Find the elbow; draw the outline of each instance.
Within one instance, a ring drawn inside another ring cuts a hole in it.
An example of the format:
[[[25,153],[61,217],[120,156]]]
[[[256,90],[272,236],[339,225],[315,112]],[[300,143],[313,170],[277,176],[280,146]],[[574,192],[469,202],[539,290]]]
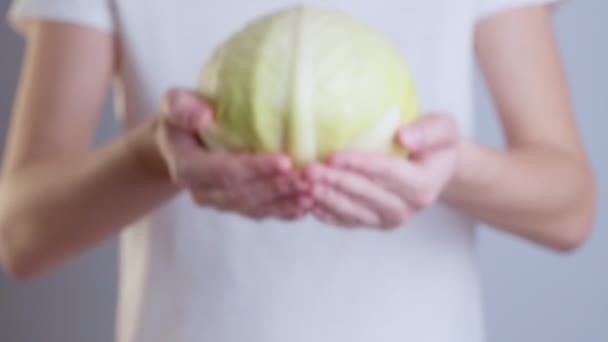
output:
[[[595,184],[591,184],[582,188],[578,195],[573,198],[568,210],[564,210],[561,215],[555,215],[554,220],[558,221],[553,224],[553,232],[550,247],[559,253],[569,254],[577,251],[586,244],[592,234],[597,212],[597,194]]]
[[[3,269],[8,276],[15,280],[23,282],[29,281],[35,278],[37,274],[34,266],[18,258],[14,258],[8,257],[3,256],[1,261]]]
[[[39,250],[33,247],[36,242],[34,238],[34,230],[30,228],[35,224],[31,219],[35,215],[26,215],[31,220],[27,220],[14,214],[10,207],[6,205],[11,200],[7,200],[9,196],[4,193],[0,193],[0,235],[0,272],[4,272],[10,277],[18,281],[26,282],[43,274],[45,261]]]
[[[591,225],[580,224],[564,228],[560,233],[555,235],[549,245],[550,248],[559,253],[568,254],[576,252],[585,245],[592,230]]]
[[[0,265],[6,274],[15,280],[23,282],[30,281],[42,274],[42,258],[36,257],[24,247],[23,239],[14,235],[21,235],[20,232],[16,231],[14,226],[10,227],[0,221]]]
[[[6,274],[13,279],[19,281],[25,282],[31,280],[36,277],[35,267],[30,263],[26,262],[22,259],[10,256],[3,254],[0,261],[3,269]]]

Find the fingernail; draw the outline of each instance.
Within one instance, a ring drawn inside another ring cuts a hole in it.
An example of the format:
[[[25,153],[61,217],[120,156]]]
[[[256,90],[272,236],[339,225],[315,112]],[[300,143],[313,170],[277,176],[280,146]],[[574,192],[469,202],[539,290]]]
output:
[[[209,111],[204,111],[198,119],[195,127],[196,127],[197,130],[204,130],[210,126],[213,120],[212,115]]]
[[[402,143],[408,148],[410,148],[415,149],[420,143],[421,135],[419,130],[415,129],[408,129],[410,130],[405,130],[400,133],[400,138]]]
[[[292,165],[291,161],[289,158],[285,157],[280,157],[276,160],[276,164],[277,171],[281,172],[285,172],[291,169]]]
[[[171,94],[170,101],[171,110],[175,112],[182,112],[187,106],[187,102],[185,98],[181,92],[177,91]]]
[[[184,127],[182,128],[187,128],[192,127],[193,116],[191,112],[192,111],[187,110],[187,108],[178,106],[173,109],[173,114],[180,126]]]

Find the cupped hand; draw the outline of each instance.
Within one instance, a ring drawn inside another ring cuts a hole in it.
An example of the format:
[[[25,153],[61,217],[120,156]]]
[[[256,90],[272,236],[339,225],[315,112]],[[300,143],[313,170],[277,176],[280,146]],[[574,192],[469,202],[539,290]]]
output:
[[[312,194],[314,202],[313,214],[320,220],[337,226],[348,227],[362,227],[387,229],[399,227],[406,223],[422,210],[434,204],[453,175],[457,159],[460,138],[456,123],[447,115],[427,115],[399,130],[396,137],[398,144],[409,152],[409,158],[393,155],[377,154],[348,151],[335,154],[325,162],[312,164],[305,172],[306,177],[312,184]]]
[[[287,156],[268,154],[237,154],[213,152],[207,150],[199,134],[213,124],[213,113],[211,107],[196,93],[186,90],[172,90],[167,96],[162,113],[162,121],[157,132],[156,139],[167,168],[173,182],[187,190],[198,205],[213,207],[220,210],[236,212],[255,219],[275,218],[286,219],[296,219],[306,214],[312,205],[312,200],[309,195],[308,183],[303,180],[300,173],[295,171],[291,161]]]

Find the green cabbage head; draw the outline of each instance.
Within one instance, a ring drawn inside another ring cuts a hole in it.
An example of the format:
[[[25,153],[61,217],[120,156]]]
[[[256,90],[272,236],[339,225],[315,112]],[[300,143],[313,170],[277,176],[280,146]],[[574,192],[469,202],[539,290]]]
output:
[[[395,133],[400,126],[416,118],[418,114],[418,106],[412,77],[401,55],[388,39],[357,19],[334,10],[298,5],[269,13],[248,23],[230,37],[213,52],[203,70],[199,85],[201,95],[213,106],[216,117],[215,124],[201,135],[210,150],[251,153],[284,153],[290,156],[299,168],[313,161],[320,161],[332,154],[346,149],[387,153],[407,153],[398,148],[395,142]]]

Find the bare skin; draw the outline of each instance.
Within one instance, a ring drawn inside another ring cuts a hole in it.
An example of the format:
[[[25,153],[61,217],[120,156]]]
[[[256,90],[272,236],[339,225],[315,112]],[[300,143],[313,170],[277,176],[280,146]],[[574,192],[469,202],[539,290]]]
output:
[[[285,156],[231,156],[210,154],[197,141],[192,132],[205,128],[213,118],[209,108],[190,91],[170,91],[166,106],[156,116],[104,148],[91,150],[91,143],[115,65],[114,36],[77,26],[39,22],[31,24],[27,36],[28,46],[0,181],[0,260],[8,272],[21,280],[43,274],[119,232],[123,227],[183,191],[189,191],[197,204],[239,212],[258,219],[269,217],[296,219],[308,211],[338,226],[397,227],[440,200],[481,221],[553,249],[563,251],[572,250],[581,245],[590,232],[596,205],[594,179],[575,125],[575,119],[547,10],[542,7],[531,7],[491,17],[478,24],[475,39],[477,53],[499,112],[508,142],[506,150],[489,149],[460,137],[449,115],[428,115],[403,129],[395,139],[414,154],[410,160],[384,156],[365,156],[352,152],[339,153],[326,163],[314,164],[306,171],[307,183],[297,176]],[[266,199],[259,205],[254,198]]]
[[[191,190],[193,199],[200,203],[203,199],[221,209],[238,211],[258,218],[270,217],[295,218],[303,212],[296,191],[301,185],[293,174],[290,161],[285,156],[232,156],[207,154],[196,142],[194,132],[204,128],[210,112],[193,93],[179,90],[168,93],[167,106],[159,115],[102,149],[91,151],[91,144],[114,66],[115,55],[113,37],[93,30],[64,24],[39,22],[30,26],[23,74],[14,110],[0,185],[0,260],[9,273],[20,279],[26,279],[50,270],[110,237],[126,225],[162,204],[187,187]],[[280,201],[280,205],[270,205],[274,198]],[[259,198],[264,198],[263,207],[258,206]],[[252,196],[238,196],[246,190]],[[193,112],[201,119],[191,120]]]
[[[315,199],[320,205],[315,210],[322,220],[345,226],[398,227],[419,212],[438,201],[444,202],[481,221],[508,232],[558,251],[570,251],[581,245],[590,232],[595,214],[596,200],[594,178],[575,123],[575,116],[554,37],[550,13],[545,7],[540,6],[508,12],[480,22],[475,36],[476,48],[481,66],[497,105],[507,142],[506,150],[489,149],[460,137],[454,122],[446,115],[429,115],[402,130],[397,138],[400,145],[414,153],[411,160],[384,156],[369,156],[350,152],[337,154],[327,164],[312,166],[308,176],[318,181],[315,191]]]

